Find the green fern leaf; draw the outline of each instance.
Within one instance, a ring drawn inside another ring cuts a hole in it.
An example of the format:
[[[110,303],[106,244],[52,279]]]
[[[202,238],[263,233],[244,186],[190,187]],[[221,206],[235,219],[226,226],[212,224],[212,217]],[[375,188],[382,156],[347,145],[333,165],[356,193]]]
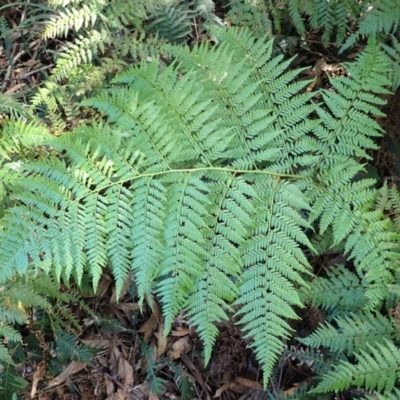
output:
[[[386,340],[384,345],[379,344],[374,348],[368,345],[370,354],[363,351],[355,355],[358,363],[354,365],[346,361],[342,361],[331,371],[324,375],[321,382],[311,393],[325,393],[329,391],[339,392],[352,386],[364,387],[368,390],[376,390],[379,392],[389,393],[394,387],[400,376],[399,368],[400,362],[400,351],[393,343]]]
[[[257,358],[263,367],[265,385],[278,355],[283,349],[281,338],[288,337],[289,326],[282,317],[297,318],[291,307],[294,305],[301,306],[298,294],[292,282],[306,285],[300,274],[307,271],[308,263],[300,247],[301,244],[311,246],[306,236],[299,226],[308,226],[307,222],[302,219],[297,210],[308,208],[299,191],[294,186],[281,182],[277,179],[270,178],[257,186],[259,199],[257,216],[249,238],[245,243],[243,255],[244,265],[243,281],[240,287],[240,296],[236,302],[241,308],[237,313],[240,318],[239,322],[249,337],[253,338],[253,345]],[[297,227],[293,226],[292,218],[297,222]]]
[[[365,294],[369,299],[368,307],[372,308],[380,303],[388,294],[387,284],[394,282],[394,272],[397,268],[399,262],[398,253],[398,244],[400,239],[400,235],[392,230],[392,221],[381,214],[383,213],[379,210],[361,213],[356,211],[355,216],[359,220],[359,224],[355,228],[347,240],[345,249],[352,259],[353,259],[359,273],[364,275],[369,285]]]
[[[322,347],[329,347],[332,352],[341,352],[346,351],[350,355],[368,350],[368,345],[373,346],[380,344],[384,344],[385,340],[398,339],[398,329],[392,321],[378,313],[367,313],[363,314],[351,314],[348,316],[334,318],[338,328],[336,329],[332,324],[327,323],[320,327],[308,337],[304,339],[297,339],[303,344],[317,348]]]
[[[361,37],[359,36],[366,37],[375,36],[382,32],[387,34],[396,32],[399,27],[400,15],[400,11],[397,3],[390,0],[384,0],[371,5],[370,5],[365,13],[365,18],[360,22],[358,31],[349,37],[348,38],[341,48],[341,51],[348,49],[351,46]]]
[[[310,302],[316,307],[321,307],[326,310],[332,312],[336,311],[340,314],[345,314],[349,312],[356,312],[364,307],[367,302],[364,292],[364,285],[358,276],[343,266],[339,265],[329,269],[326,278],[319,277],[314,279],[311,284],[313,289],[312,292],[306,291],[303,302]]]
[[[96,8],[90,8],[87,4],[83,3],[79,9],[73,7],[65,8],[61,8],[56,11],[57,15],[49,19],[43,32],[43,38],[45,39],[57,36],[67,36],[69,29],[74,29],[77,33],[81,28],[83,26],[87,27],[94,24],[98,15]]]

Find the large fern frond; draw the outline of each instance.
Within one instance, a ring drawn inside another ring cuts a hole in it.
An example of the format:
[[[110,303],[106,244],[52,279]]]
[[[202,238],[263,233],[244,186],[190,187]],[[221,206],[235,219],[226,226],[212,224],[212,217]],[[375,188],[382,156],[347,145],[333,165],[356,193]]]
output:
[[[271,43],[255,39],[245,32],[234,30],[219,47],[209,48],[203,44],[194,48],[176,51],[176,56],[183,61],[161,69],[157,61],[136,65],[114,80],[115,88],[86,102],[106,115],[110,123],[79,127],[74,134],[66,134],[50,142],[63,156],[27,164],[24,175],[12,192],[21,205],[4,216],[0,236],[0,261],[4,266],[0,272],[0,281],[8,280],[16,270],[23,274],[31,264],[37,269],[52,270],[57,278],[74,276],[79,283],[84,271],[91,275],[95,286],[105,266],[109,264],[114,273],[118,294],[129,272],[133,270],[141,301],[157,293],[161,300],[166,330],[170,329],[178,312],[184,309],[205,343],[206,360],[210,358],[217,331],[214,325],[227,317],[235,300],[244,330],[253,338],[255,351],[264,368],[266,383],[274,361],[283,346],[281,340],[288,335],[289,327],[282,317],[295,318],[293,307],[301,305],[296,288],[305,284],[302,276],[309,268],[302,246],[311,246],[303,230],[310,227],[300,212],[309,208],[307,199],[297,185],[300,176],[294,175],[290,164],[296,159],[296,138],[302,138],[312,127],[300,121],[316,107],[308,103],[311,95],[299,93],[307,82],[295,83],[300,71],[285,73],[288,63],[271,57]],[[238,62],[246,50],[252,57]],[[192,63],[202,67],[192,70]],[[264,72],[267,78],[258,82]],[[250,322],[247,312],[255,319]]]
[[[105,266],[113,270],[118,294],[131,271],[138,289],[140,303],[157,295],[162,306],[166,333],[170,330],[178,313],[183,309],[205,344],[205,357],[208,362],[217,334],[216,324],[235,312],[263,369],[265,386],[290,330],[287,318],[296,318],[294,307],[302,307],[299,288],[308,287],[305,278],[309,269],[305,250],[313,249],[305,231],[313,228],[304,216],[309,212],[311,222],[320,221],[322,234],[331,228],[335,244],[345,242],[347,252],[355,261],[357,271],[371,285],[370,300],[380,299],[386,284],[392,283],[398,237],[383,210],[370,211],[377,197],[372,180],[355,181],[361,167],[358,158],[366,155],[366,150],[375,147],[373,139],[381,133],[371,114],[379,114],[379,94],[386,93],[387,78],[379,76],[387,62],[373,43],[350,71],[352,75],[332,81],[333,92],[323,92],[322,105],[316,105],[305,88],[309,82],[299,80],[300,70],[286,71],[292,61],[272,56],[273,44],[264,38],[255,39],[248,30],[213,28],[218,44],[213,46],[204,42],[191,48],[174,46],[166,47],[175,60],[169,66],[149,59],[131,67],[112,81],[112,87],[86,102],[104,115],[104,121],[78,127],[75,131],[47,141],[57,155],[23,164],[20,175],[11,189],[17,206],[9,209],[1,221],[0,242],[0,283],[31,270],[51,272],[58,280],[73,277],[79,283],[84,275],[89,275],[96,287]],[[348,277],[337,281],[337,287],[346,286]]]

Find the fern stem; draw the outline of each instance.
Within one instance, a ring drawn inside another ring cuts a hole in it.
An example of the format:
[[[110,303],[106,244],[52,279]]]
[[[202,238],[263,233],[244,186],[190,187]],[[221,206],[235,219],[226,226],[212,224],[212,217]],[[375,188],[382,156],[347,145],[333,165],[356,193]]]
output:
[[[247,170],[219,167],[202,167],[198,168],[194,168],[172,169],[164,171],[155,172],[140,174],[136,176],[129,176],[129,178],[122,179],[117,181],[108,183],[107,185],[103,185],[93,190],[90,190],[90,193],[100,192],[113,186],[123,184],[127,182],[148,177],[155,178],[153,177],[174,173],[190,173],[202,171],[219,171],[231,173],[236,174],[261,174],[270,176],[274,176],[278,178],[305,179],[309,178],[306,176],[295,175],[289,174],[285,174],[274,172],[262,170]],[[73,200],[70,200],[67,207],[74,203],[78,202],[88,195],[86,192],[84,195],[77,197]]]

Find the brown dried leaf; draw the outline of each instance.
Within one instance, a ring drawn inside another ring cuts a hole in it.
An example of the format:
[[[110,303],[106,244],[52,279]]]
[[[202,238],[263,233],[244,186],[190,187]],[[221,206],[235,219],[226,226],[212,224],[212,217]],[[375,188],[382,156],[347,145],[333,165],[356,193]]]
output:
[[[189,358],[187,354],[183,353],[181,355],[181,359],[186,366],[191,370],[193,375],[198,383],[203,388],[208,392],[212,391],[211,390],[209,386],[203,379],[201,374],[190,358]]]
[[[135,399],[136,398],[140,400],[148,400],[149,394],[149,385],[148,381],[144,381],[143,383],[137,386],[135,386],[131,392]]]
[[[33,377],[31,392],[31,398],[34,398],[36,394],[37,389],[37,385],[39,382],[43,377],[46,371],[46,368],[44,362],[41,362],[38,367],[36,371],[34,372]]]
[[[105,377],[105,378],[106,392],[108,396],[112,395],[113,394],[115,390],[115,386],[113,382],[107,377]]]
[[[159,397],[156,395],[151,391],[150,390],[148,400],[159,400]]]
[[[155,335],[157,338],[157,356],[160,357],[165,351],[167,347],[167,337],[163,336],[164,325],[163,324],[159,324],[159,328],[157,333],[155,333]]]
[[[191,335],[193,332],[193,330],[186,328],[184,328],[178,327],[177,330],[173,331],[171,331],[171,336],[175,336],[180,337],[188,335]]]
[[[47,386],[48,388],[56,386],[61,384],[70,379],[70,376],[86,367],[87,363],[75,362],[77,361],[72,361],[59,375],[49,382]]]
[[[84,339],[80,341],[82,342],[82,343],[90,347],[97,349],[108,349],[110,346],[110,340],[106,339],[90,339],[86,340]]]
[[[133,372],[133,368],[130,364],[125,358],[121,357],[119,358],[118,367],[118,372],[117,374],[122,383],[124,387],[131,387],[133,384],[134,379]]]
[[[263,388],[261,384],[255,381],[241,377],[236,377],[235,380],[238,383],[246,387],[253,389],[262,390]]]
[[[176,360],[176,359],[180,358],[182,353],[186,353],[191,350],[191,345],[189,342],[190,339],[189,336],[185,336],[173,343],[172,348],[168,353],[168,357],[172,360]]]
[[[147,343],[153,333],[155,328],[159,321],[158,320],[155,314],[152,314],[148,320],[144,323],[138,331],[139,333],[143,333],[144,335],[144,341]]]
[[[115,400],[129,400],[131,398],[129,393],[128,393],[122,389],[119,388],[114,396],[115,396]]]
[[[136,303],[118,303],[113,305],[114,307],[115,308],[121,310],[130,321],[132,320],[132,312],[140,309],[139,305]]]
[[[227,390],[229,387],[229,383],[226,383],[224,384],[218,389],[217,390],[215,393],[214,398],[219,397],[221,396],[223,392]]]
[[[235,381],[231,381],[229,385],[229,389],[235,392],[236,393],[243,394],[248,392],[248,388],[242,385]]]

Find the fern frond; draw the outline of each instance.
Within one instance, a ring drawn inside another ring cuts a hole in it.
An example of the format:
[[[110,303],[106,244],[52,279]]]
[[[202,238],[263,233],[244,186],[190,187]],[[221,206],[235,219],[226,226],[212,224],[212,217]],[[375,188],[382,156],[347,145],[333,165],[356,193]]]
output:
[[[376,197],[376,193],[372,188],[375,182],[373,179],[364,179],[353,183],[353,179],[362,167],[356,163],[351,161],[338,163],[330,168],[326,168],[317,176],[317,180],[322,183],[315,185],[314,190],[310,184],[310,194],[313,207],[310,216],[310,221],[316,221],[319,217],[320,221],[320,233],[324,234],[330,226],[333,228],[333,246],[340,244],[342,240],[348,236],[357,224],[357,219],[353,210],[372,204]]]
[[[12,327],[8,325],[6,325],[0,324],[0,337],[5,338],[8,340],[17,342],[21,340],[22,339],[21,335],[17,330]]]
[[[381,136],[383,130],[371,115],[383,116],[379,107],[386,103],[378,96],[390,93],[387,88],[391,83],[387,76],[387,58],[371,39],[366,49],[358,58],[356,62],[351,64],[346,64],[349,76],[330,80],[333,90],[323,90],[322,93],[327,109],[320,107],[318,111],[322,124],[316,128],[316,133],[320,139],[326,142],[326,156],[330,157],[336,155],[369,158],[365,150],[376,148],[376,144],[372,142],[374,138]]]
[[[60,80],[68,76],[71,69],[75,68],[82,63],[88,63],[92,60],[93,54],[99,51],[104,51],[104,43],[106,39],[104,33],[93,30],[86,36],[78,36],[74,43],[71,43],[67,49],[63,52],[60,52],[56,61],[56,66],[53,70],[53,78],[56,80]]]
[[[383,394],[383,395],[378,393],[374,393],[371,395],[369,395],[362,400],[396,400],[400,398],[400,390],[399,390],[395,388],[391,392]]]
[[[331,361],[320,349],[314,350],[313,348],[309,348],[297,347],[292,345],[289,349],[285,349],[281,357],[281,363],[289,359],[295,363],[297,367],[301,367],[303,365],[307,366],[314,371],[319,375],[326,372],[330,367]]]
[[[353,313],[347,316],[334,318],[338,328],[335,328],[331,323],[326,323],[306,338],[302,339],[298,338],[301,343],[315,348],[322,347],[329,347],[332,352],[341,352],[345,351],[350,355],[368,350],[368,346],[374,346],[378,344],[384,344],[386,340],[398,339],[398,326],[391,320],[378,313],[363,313],[355,314]]]
[[[0,140],[0,154],[5,160],[10,160],[13,154],[20,152],[22,148],[29,149],[37,148],[41,145],[45,144],[47,140],[51,137],[49,130],[46,126],[35,121],[28,123],[21,121],[10,121],[2,128]]]
[[[262,110],[271,110],[273,115],[279,116],[270,126],[274,131],[273,139],[269,147],[279,149],[279,153],[274,154],[275,158],[270,155],[267,159],[277,161],[275,166],[267,165],[271,168],[281,172],[292,173],[300,166],[313,165],[316,161],[313,155],[316,149],[315,142],[308,136],[319,122],[309,116],[315,111],[315,105],[310,101],[314,94],[305,92],[305,88],[309,81],[298,81],[298,75],[302,70],[287,70],[292,60],[282,61],[282,56],[272,57],[273,45],[272,41],[265,43],[266,37],[256,42],[248,30],[234,28],[227,30],[216,30],[216,37],[234,49],[234,60],[237,64],[244,62],[243,66],[252,71],[251,80],[253,84],[260,84]]]
[[[70,333],[60,332],[56,334],[56,344],[57,348],[56,351],[57,357],[61,360],[65,362],[69,360],[73,360],[90,364],[91,362],[92,355],[91,351],[89,347],[81,344],[77,346],[77,340],[75,336]]]
[[[227,13],[226,17],[233,25],[237,26],[246,27],[251,30],[254,36],[258,38],[263,38],[268,32],[272,37],[272,22],[269,18],[264,2],[252,2],[250,3],[246,0],[235,0],[230,2],[230,7]]]
[[[364,294],[364,285],[358,276],[340,265],[328,269],[326,278],[317,277],[311,283],[313,290],[305,294],[304,302],[310,301],[313,306],[322,308],[329,311],[337,310],[342,314],[353,311],[353,313],[363,308],[366,304],[367,300]]]
[[[135,3],[127,3],[123,0],[113,0],[103,11],[107,21],[107,25],[113,29],[117,28],[121,28],[121,26],[128,26],[133,24],[139,30],[141,30],[144,21],[147,19],[148,15],[147,9],[148,5],[153,3],[152,1],[144,0],[139,1],[135,1]],[[164,1],[157,0],[157,2],[163,4]]]
[[[0,366],[2,366],[5,364],[7,367],[8,365],[13,366],[14,364],[12,358],[9,353],[9,351],[7,347],[2,343],[0,343]],[[2,385],[0,388],[3,387],[4,383],[3,384],[4,380],[2,374],[0,373],[0,381]]]
[[[4,52],[10,66],[14,69],[15,67],[13,58],[10,51],[12,44],[11,32],[7,20],[5,16],[0,16],[0,42],[2,45],[2,52]],[[2,93],[0,96],[1,103],[3,101],[13,103],[11,96],[8,96]],[[6,106],[3,108],[7,108],[7,104]],[[12,110],[14,108],[14,107],[10,109]],[[14,102],[14,106],[16,105]],[[21,106],[20,104],[20,108],[22,108]]]
[[[200,16],[204,21],[205,24],[210,25],[223,26],[223,22],[215,13],[215,3],[211,0],[194,0],[193,5],[193,10],[195,14]]]
[[[345,247],[346,251],[354,261],[358,272],[363,275],[365,279],[369,284],[365,294],[369,300],[368,307],[373,307],[377,305],[386,297],[388,293],[386,285],[394,282],[394,271],[398,268],[399,260],[399,253],[398,244],[400,239],[400,235],[392,230],[392,222],[382,214],[380,210],[368,212],[355,212],[355,217],[359,222],[347,239]]]
[[[213,345],[218,334],[217,323],[228,318],[226,311],[230,309],[229,305],[238,295],[237,281],[240,281],[242,265],[239,248],[244,245],[248,230],[252,223],[251,217],[255,209],[248,196],[257,198],[258,196],[251,183],[246,180],[245,176],[235,179],[234,175],[228,176],[224,174],[215,174],[209,185],[209,192],[205,204],[209,206],[203,210],[213,217],[208,219],[204,234],[206,238],[212,233],[212,240],[207,240],[205,257],[206,262],[200,270],[199,278],[195,280],[195,289],[193,295],[188,299],[186,307],[190,321],[196,328],[204,342],[206,363],[210,360]]]
[[[348,70],[351,76],[330,80],[335,91],[324,90],[322,94],[326,105],[318,108],[318,113],[322,123],[315,128],[315,133],[322,142],[320,164],[322,168],[322,175],[318,178],[320,182],[313,192],[309,191],[314,205],[311,217],[311,222],[321,217],[321,233],[325,232],[329,225],[333,227],[334,244],[340,243],[352,230],[357,223],[357,219],[353,210],[372,205],[376,195],[372,187],[375,181],[368,179],[353,182],[361,167],[358,163],[358,157],[370,158],[366,153],[367,149],[376,148],[373,138],[380,136],[382,129],[370,115],[382,115],[378,107],[385,102],[377,96],[389,92],[385,87],[391,83],[386,77],[387,59],[374,42],[370,41],[369,45],[356,62],[348,66]]]
[[[148,347],[145,343],[141,343],[141,351],[144,357],[144,361],[146,366],[146,379],[149,383],[150,390],[155,394],[159,394],[162,392],[167,381],[157,375],[158,366],[154,360],[153,352],[154,350]]]
[[[42,35],[44,39],[53,38],[53,37],[62,36],[66,37],[70,29],[74,29],[77,33],[83,26],[87,28],[95,24],[98,14],[98,9],[89,7],[85,2],[81,4],[79,9],[75,8],[74,6],[66,8],[62,7],[55,10],[56,13],[53,17],[49,18],[47,23],[43,31]]]
[[[125,280],[132,275],[138,290],[140,304],[158,294],[163,313],[166,333],[170,330],[178,313],[184,311],[204,342],[206,362],[210,357],[217,334],[216,324],[235,311],[263,369],[265,385],[290,333],[289,318],[297,318],[293,307],[301,307],[300,290],[307,286],[305,278],[309,270],[306,252],[313,249],[306,232],[312,229],[310,222],[320,221],[321,234],[327,233],[338,244],[343,242],[359,273],[370,286],[368,297],[375,302],[395,279],[398,238],[384,209],[373,210],[378,195],[371,180],[356,181],[361,167],[358,158],[374,147],[373,139],[381,134],[370,114],[376,114],[388,80],[380,76],[386,59],[372,44],[351,70],[352,76],[332,81],[335,92],[323,93],[323,105],[313,104],[311,93],[306,92],[307,81],[299,81],[300,70],[286,71],[292,61],[273,56],[273,43],[253,36],[247,29],[213,29],[219,44],[202,43],[193,47],[166,46],[175,61],[168,65],[150,59],[133,66],[112,81],[110,89],[83,103],[104,114],[102,122],[79,126],[73,132],[46,140],[53,156],[24,163],[11,191],[16,205],[8,209],[1,221],[0,240],[0,284],[31,271],[50,273],[56,281],[73,277],[77,283],[89,275],[95,287],[105,267],[109,267],[115,278],[118,297]],[[331,281],[363,306],[359,280],[339,272]],[[338,308],[352,309],[344,300],[337,296]],[[353,282],[358,285],[353,292],[347,286]],[[314,118],[316,109],[322,120]]]
[[[302,4],[302,11],[309,16],[309,24],[311,29],[319,30],[324,29],[321,38],[326,45],[330,40],[334,39],[337,44],[342,44],[344,39],[347,37],[347,33],[351,28],[351,24],[354,24],[354,19],[358,20],[364,7],[364,2],[354,2],[350,0],[332,1],[326,1],[310,0]],[[296,27],[299,33],[300,33],[299,28]]]
[[[190,51],[184,48],[171,48],[171,52],[182,60],[181,66],[187,71],[196,68],[203,87],[207,88],[218,103],[225,106],[219,108],[218,113],[225,125],[232,120],[238,121],[243,120],[244,124],[233,127],[234,140],[231,144],[233,150],[227,149],[225,153],[227,157],[236,159],[232,165],[236,168],[253,168],[260,163],[279,173],[293,173],[293,165],[311,163],[312,157],[308,156],[312,148],[312,141],[305,139],[305,135],[316,125],[315,121],[303,121],[316,109],[309,101],[312,96],[308,93],[297,94],[307,85],[304,81],[293,83],[300,70],[285,72],[291,61],[281,62],[280,56],[271,60],[272,43],[264,40],[255,41],[249,30],[232,28],[228,30],[212,29],[222,46],[210,50],[205,43]],[[211,62],[220,68],[211,75],[207,67]],[[246,156],[238,157],[237,153],[240,147]],[[233,54],[227,53],[227,47],[234,50]],[[232,67],[228,70],[227,66],[233,63]]]
[[[383,49],[390,59],[391,63],[391,67],[389,68],[390,78],[392,85],[392,90],[395,92],[400,85],[400,43],[394,35],[391,35],[392,45],[390,46],[384,43],[380,44],[381,48]]]
[[[290,329],[283,317],[297,318],[291,307],[294,305],[301,306],[298,294],[292,282],[296,282],[305,285],[301,275],[307,271],[308,263],[300,247],[301,244],[310,245],[306,236],[299,226],[308,226],[298,213],[298,210],[308,208],[296,187],[272,178],[257,186],[261,189],[258,193],[260,200],[253,229],[244,246],[243,252],[244,268],[243,281],[240,287],[240,296],[236,303],[242,307],[237,314],[240,318],[239,322],[249,337],[253,338],[253,347],[264,372],[264,382],[265,386],[278,355],[282,350],[282,343],[281,338],[286,338]],[[292,218],[298,225],[297,229],[293,224]]]
[[[19,117],[23,117],[29,119],[33,118],[32,117],[27,107],[23,104],[19,102],[13,97],[10,95],[4,94],[0,94],[0,114],[5,114],[10,115],[11,118],[15,120]]]
[[[148,17],[151,22],[146,27],[147,30],[157,32],[157,34],[172,43],[181,43],[186,41],[187,37],[190,37],[192,32],[192,21],[195,15],[190,6],[191,2],[189,3],[173,1],[166,5],[154,5],[150,4],[147,8],[149,13]]]
[[[400,351],[392,342],[385,340],[385,344],[377,344],[375,348],[369,345],[369,352],[361,351],[355,354],[358,363],[354,365],[346,361],[341,361],[334,369],[323,376],[322,380],[312,392],[317,393],[325,393],[329,391],[339,392],[352,386],[364,387],[368,390],[376,390],[379,392],[389,393],[394,387],[400,376],[399,368],[400,364]]]
[[[124,31],[119,34],[118,40],[113,40],[112,43],[115,50],[111,53],[112,58],[109,61],[104,57],[101,58],[101,63],[107,71],[114,70],[116,62],[120,62],[123,66],[120,72],[126,69],[126,64],[123,60],[131,58],[135,64],[140,62],[142,60],[153,60],[158,59],[159,55],[162,51],[162,47],[164,43],[163,39],[157,36],[149,36],[143,31],[139,31],[135,33],[128,31]],[[110,66],[107,66],[108,61]]]
[[[261,362],[265,364],[265,382],[288,334],[289,325],[281,319],[295,317],[293,306],[301,305],[296,287],[306,285],[302,277],[309,267],[302,248],[311,246],[303,230],[309,227],[300,210],[309,209],[307,199],[295,181],[302,176],[287,174],[289,162],[295,158],[295,141],[290,135],[304,135],[311,125],[303,129],[300,120],[314,110],[314,106],[308,106],[309,96],[296,95],[305,85],[294,82],[300,71],[285,73],[288,63],[271,57],[272,44],[252,38],[247,32],[234,30],[219,47],[212,49],[202,44],[191,51],[184,49],[175,54],[183,61],[161,69],[157,61],[134,66],[113,81],[115,88],[86,102],[106,114],[110,124],[81,125],[73,134],[65,134],[48,142],[63,156],[24,164],[24,174],[12,192],[20,205],[6,214],[2,221],[4,228],[0,233],[0,263],[5,266],[0,270],[0,281],[8,280],[16,270],[23,274],[31,267],[49,271],[58,279],[74,276],[79,284],[83,272],[89,274],[96,286],[105,265],[113,270],[118,294],[129,272],[133,270],[141,302],[156,293],[160,296],[167,332],[178,314],[183,308],[203,339],[208,360],[217,334],[215,324],[226,318],[233,302],[242,307],[239,311],[240,321],[249,337],[255,338],[254,347]],[[259,67],[269,71],[268,82],[279,97],[270,92],[262,93]],[[250,51],[251,58],[236,62],[244,51]],[[270,101],[271,108],[266,110],[265,101]],[[203,68],[191,69],[194,62]],[[286,154],[287,164],[280,162]]]
[[[400,18],[400,10],[396,1],[388,0],[382,0],[369,6],[365,13],[365,17],[361,22],[360,20],[358,31],[348,38],[341,48],[342,51],[347,49],[355,43],[361,37],[365,37],[376,36],[381,33],[389,34],[398,31]]]
[[[302,4],[301,0],[292,0],[288,2],[288,12],[294,26],[298,32],[301,36],[305,36],[306,30],[303,19],[302,12]],[[320,2],[320,4],[326,3],[324,2]]]
[[[192,384],[181,366],[175,362],[167,358],[163,358],[161,362],[165,363],[174,374],[174,380],[182,396],[182,399],[186,399],[188,400],[194,396]]]
[[[0,378],[1,384],[0,393],[4,399],[18,400],[16,393],[21,391],[25,389],[29,382],[21,377],[21,375],[16,372],[15,367],[12,363],[6,363],[4,368],[0,374]]]

